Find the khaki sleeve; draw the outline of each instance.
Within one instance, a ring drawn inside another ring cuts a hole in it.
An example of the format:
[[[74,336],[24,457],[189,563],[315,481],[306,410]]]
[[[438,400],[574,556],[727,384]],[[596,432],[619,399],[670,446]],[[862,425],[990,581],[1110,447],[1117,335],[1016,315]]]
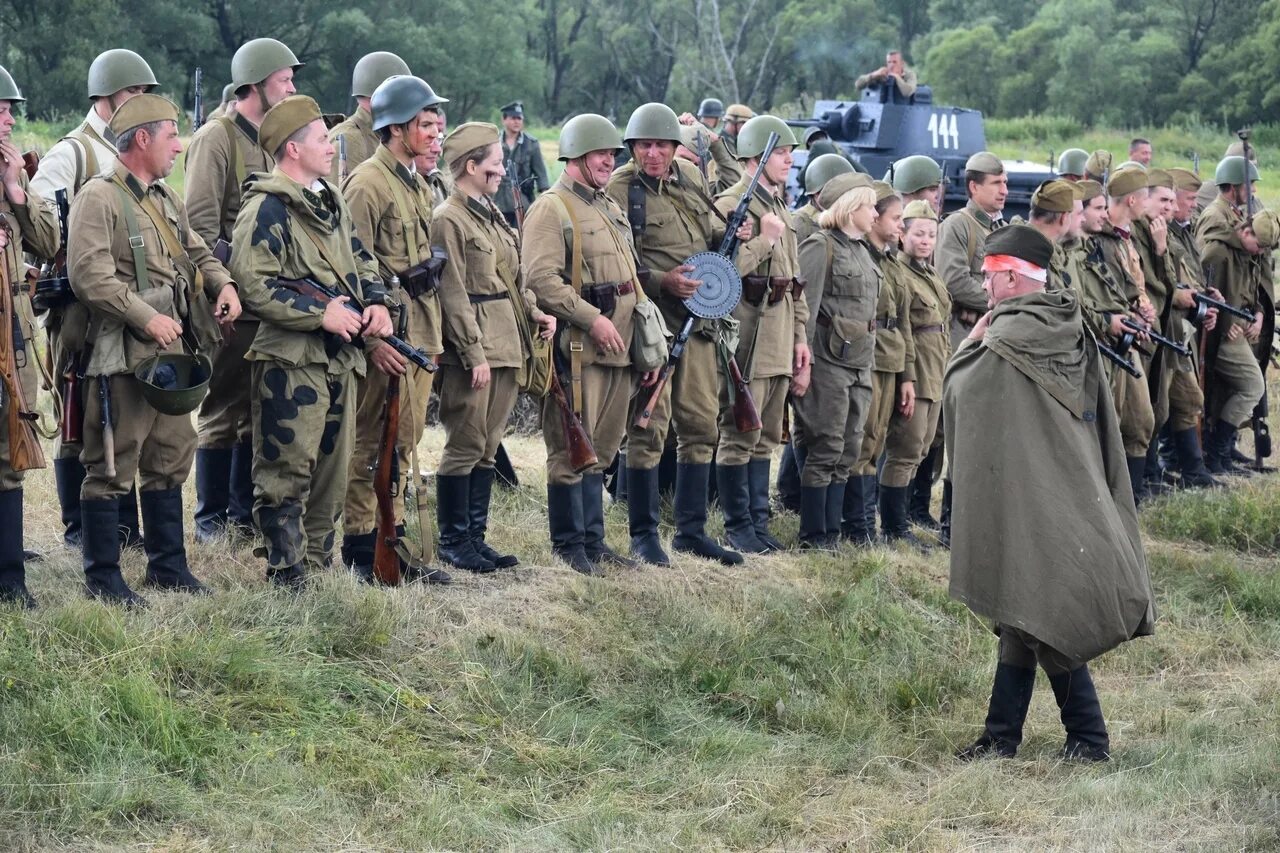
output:
[[[829,274],[827,242],[830,238],[824,231],[819,231],[805,240],[799,247],[799,268],[801,276],[807,282],[805,292],[801,298],[805,303],[805,317],[802,322],[797,309],[797,336],[803,333],[805,341],[813,341],[816,334],[816,321],[821,308],[822,299]]]
[[[874,82],[874,77],[872,73],[867,73],[856,78],[854,86],[856,90],[860,91],[866,88]]]
[[[896,83],[898,91],[902,97],[909,98],[913,96],[917,88],[917,76],[913,69],[905,68],[901,77],[897,78]]]
[[[523,232],[523,251],[521,268],[527,285],[536,295],[539,309],[584,330],[589,330],[601,312],[575,292],[566,276],[570,261],[558,210],[559,199],[544,195],[528,211]]]
[[[379,198],[371,180],[369,170],[363,170],[358,174],[351,175],[342,189],[342,194],[350,211],[354,234],[365,247],[375,247],[378,225],[386,210],[390,200]],[[388,278],[397,272],[383,267],[380,262],[374,259],[379,268],[379,274]]]
[[[233,144],[222,125],[218,124],[201,133],[197,133],[191,142],[186,155],[184,200],[191,227],[207,245],[213,245],[221,235],[228,171],[231,167],[229,144]]]
[[[442,248],[449,259],[442,269],[438,294],[440,304],[444,339],[455,347],[463,367],[469,370],[486,362],[482,332],[475,318],[466,287],[466,233],[448,216],[435,220],[432,227],[432,245]]]
[[[102,313],[111,319],[122,321],[139,332],[158,312],[143,301],[129,283],[119,278],[111,241],[116,232],[118,213],[113,204],[115,192],[114,187],[106,182],[93,182],[78,196],[70,211],[67,260],[70,281],[77,298],[93,311]]]
[[[971,270],[968,252],[971,228],[975,227],[973,222],[964,214],[958,212],[946,218],[941,225],[938,243],[935,253],[937,271],[946,285],[953,302],[953,309],[958,310],[962,309],[985,313],[988,303],[981,276],[974,275]],[[980,237],[974,245],[982,243]]]
[[[77,175],[77,164],[82,156],[75,147],[77,143],[67,139],[62,139],[53,145],[50,149],[40,160],[35,177],[31,179],[31,190],[50,202],[54,201],[56,190],[66,189],[69,197],[74,197],[74,186]]]
[[[234,283],[226,267],[214,257],[207,244],[190,225],[188,215],[175,195],[168,200],[177,207],[186,238],[184,248],[192,262],[202,273],[204,281],[204,292],[211,300],[215,299],[225,285]]]
[[[263,321],[286,329],[298,331],[315,331],[321,329],[325,306],[318,301],[285,288],[272,286],[269,282],[279,276],[283,267],[283,256],[289,244],[286,233],[288,215],[282,202],[270,195],[259,194],[251,197],[239,212],[234,229],[230,267],[231,274],[238,283],[241,302]]]
[[[38,256],[47,259],[52,259],[61,246],[61,237],[56,210],[53,203],[31,190],[29,181],[25,172],[19,171],[19,183],[25,197],[22,203],[13,205],[13,212],[22,229],[23,242]]]
[[[903,276],[899,275],[894,282],[898,315],[901,320],[901,332],[904,342],[905,356],[904,367],[901,377],[902,381],[916,382],[915,365],[916,358],[913,332],[910,316],[911,299],[910,286]]]

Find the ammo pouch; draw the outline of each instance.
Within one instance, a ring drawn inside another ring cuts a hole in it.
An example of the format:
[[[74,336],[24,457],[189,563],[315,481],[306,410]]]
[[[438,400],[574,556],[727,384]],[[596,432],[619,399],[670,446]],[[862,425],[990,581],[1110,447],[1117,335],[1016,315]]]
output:
[[[442,270],[447,262],[447,255],[442,247],[432,246],[429,258],[398,273],[401,286],[411,299],[417,299],[432,294],[439,288]]]
[[[215,259],[222,263],[224,267],[228,266],[231,258],[232,251],[232,247],[229,241],[219,237],[211,249],[211,253]]]
[[[606,282],[598,284],[582,286],[581,297],[595,307],[604,315],[611,317],[617,306],[617,296],[633,293],[634,285],[630,282],[617,283]]]
[[[654,301],[646,298],[638,300],[633,311],[632,336],[630,355],[633,368],[645,372],[658,369],[666,363],[668,356],[668,341],[672,336],[659,308]]]
[[[754,306],[760,306],[769,290],[769,277],[760,275],[742,276],[743,294],[743,300]]]
[[[803,291],[805,284],[803,280],[793,277],[772,277],[757,275],[743,276],[743,299],[753,306],[759,306],[767,296],[769,305],[775,305],[783,300],[787,292],[791,292],[794,298],[798,298]]]

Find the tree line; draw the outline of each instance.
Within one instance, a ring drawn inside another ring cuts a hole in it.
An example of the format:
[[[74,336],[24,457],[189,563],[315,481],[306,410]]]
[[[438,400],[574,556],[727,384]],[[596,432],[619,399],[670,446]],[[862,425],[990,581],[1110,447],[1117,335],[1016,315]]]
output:
[[[192,106],[191,71],[203,66],[207,103],[216,103],[236,47],[253,37],[268,36],[285,41],[306,64],[297,82],[327,110],[348,112],[350,69],[369,50],[393,50],[451,101],[451,118],[491,119],[506,101],[521,98],[535,123],[554,124],[577,112],[594,111],[623,120],[637,104],[657,100],[685,110],[707,95],[783,112],[805,109],[817,98],[853,96],[853,78],[882,64],[885,50],[900,48],[941,103],[977,108],[994,117],[1057,114],[1087,125],[1138,127],[1176,123],[1233,123],[1280,121],[1280,0],[734,0],[436,0],[428,5],[410,0],[201,0],[0,0],[0,63],[11,70],[29,97],[28,114],[41,119],[71,118],[85,111],[85,74],[94,55],[110,47],[130,47],[147,58],[170,96]]]

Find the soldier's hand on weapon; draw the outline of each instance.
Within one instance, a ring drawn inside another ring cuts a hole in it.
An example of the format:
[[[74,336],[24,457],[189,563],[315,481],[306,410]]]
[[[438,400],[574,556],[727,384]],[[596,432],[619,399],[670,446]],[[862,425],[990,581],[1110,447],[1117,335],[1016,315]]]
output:
[[[1167,240],[1168,228],[1167,223],[1163,217],[1155,217],[1150,220],[1150,230],[1157,255],[1164,255],[1167,250]]]
[[[701,284],[701,280],[691,279],[684,274],[692,271],[695,267],[689,264],[683,264],[669,271],[663,275],[661,282],[661,288],[682,300],[688,298],[693,295]]]
[[[1128,318],[1132,322],[1136,322],[1142,329],[1135,329],[1128,326],[1124,327],[1124,331],[1135,335],[1138,342],[1143,343],[1150,343],[1150,336],[1146,331],[1150,329],[1150,325],[1144,315],[1136,314]]]
[[[542,314],[534,320],[540,326],[539,337],[544,340],[551,340],[554,336],[557,323],[556,319],[553,315],[547,314]]]
[[[362,325],[362,318],[347,307],[350,297],[344,295],[334,298],[326,304],[322,319],[322,328],[326,331],[339,336],[346,342],[350,342],[354,336],[358,334]]]
[[[1238,323],[1232,323],[1226,334],[1226,339],[1229,341],[1234,341],[1239,339],[1244,333],[1244,327]]]
[[[750,219],[746,219],[736,232],[736,236],[740,242],[745,242],[750,240],[754,235],[754,224]]]
[[[660,369],[653,370],[644,372],[641,376],[641,385],[644,387],[653,387],[659,379],[660,373]]]
[[[394,334],[394,329],[389,312],[385,306],[379,305],[369,305],[363,310],[361,330],[364,335],[374,337],[386,337]]]
[[[219,324],[228,325],[234,322],[242,313],[242,307],[238,297],[238,293],[235,286],[227,283],[219,292],[215,305],[215,318]]]
[[[1217,308],[1209,308],[1206,311],[1201,324],[1202,329],[1207,332],[1211,331],[1215,328],[1219,312]]]
[[[1117,313],[1111,315],[1108,330],[1109,334],[1112,339],[1119,339],[1128,329],[1124,324],[1125,316]]]
[[[624,343],[615,326],[607,317],[600,315],[594,320],[588,333],[601,353],[610,354],[623,351]]]
[[[177,340],[182,332],[182,325],[175,320],[163,314],[157,314],[144,326],[144,332],[154,340],[160,346],[167,347]]]
[[[389,376],[402,376],[407,373],[408,365],[408,360],[390,345],[379,341],[369,341],[368,358],[380,372]]]
[[[1172,296],[1174,307],[1185,310],[1193,309],[1196,303],[1195,296],[1195,292],[1189,287],[1180,286],[1174,289]]]
[[[787,227],[784,221],[774,213],[766,213],[761,218],[761,235],[766,239],[770,246],[775,245],[785,232]]]
[[[916,397],[913,381],[903,381],[899,388],[899,394],[898,411],[905,418],[909,419],[913,417],[915,405]]]

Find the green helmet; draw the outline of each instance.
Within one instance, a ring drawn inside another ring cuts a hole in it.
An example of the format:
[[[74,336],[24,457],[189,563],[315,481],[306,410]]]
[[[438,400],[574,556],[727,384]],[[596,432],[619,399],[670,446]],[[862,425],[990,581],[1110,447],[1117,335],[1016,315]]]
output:
[[[236,88],[234,84],[228,83],[224,88],[222,94],[222,103],[226,103],[236,98]]]
[[[241,46],[232,57],[231,68],[232,81],[238,91],[244,87],[260,83],[272,74],[284,68],[296,69],[306,64],[299,61],[290,49],[280,41],[269,38],[259,38],[250,41]]]
[[[638,107],[629,118],[623,139],[629,143],[641,139],[664,140],[674,142],[678,144],[682,143],[681,126],[674,111],[663,103],[651,102]]]
[[[388,78],[378,85],[371,96],[372,126],[374,130],[410,122],[423,110],[449,101],[437,95],[426,81],[411,75],[395,75]]]
[[[15,102],[25,102],[25,99],[22,95],[17,85],[8,71],[0,66],[0,100]]]
[[[409,76],[411,72],[406,62],[394,53],[380,51],[367,54],[358,61],[353,69],[351,96],[356,97],[371,97],[374,91],[387,79],[393,76]]]
[[[90,99],[109,96],[124,89],[136,86],[156,87],[158,83],[148,63],[137,53],[124,49],[112,49],[99,54],[91,63],[88,73],[87,91]]]
[[[176,416],[187,415],[198,407],[206,395],[212,371],[212,364],[207,356],[181,353],[154,354],[135,367],[134,375],[142,384],[143,397],[151,406],[162,414]]]
[[[940,184],[944,177],[942,169],[936,161],[925,155],[912,155],[894,162],[890,169],[889,179],[896,193],[913,193]]]
[[[1230,156],[1222,159],[1215,170],[1214,185],[1241,185],[1247,182],[1259,181],[1259,174],[1256,166],[1251,162],[1247,163],[1248,175],[1246,180],[1246,162],[1244,156]]]
[[[850,162],[840,154],[826,153],[818,156],[808,161],[803,174],[803,183],[806,194],[810,196],[816,196],[827,182],[839,174],[854,172],[855,170]]]
[[[798,144],[793,131],[782,119],[771,115],[758,115],[748,120],[739,132],[737,140],[737,155],[740,160],[752,159],[763,154],[769,135],[776,132],[779,136],[777,147],[794,147]]]
[[[622,139],[613,123],[602,115],[586,113],[575,116],[563,125],[559,138],[559,160],[564,161],[572,160],[598,150],[616,150],[623,147]]]
[[[1058,174],[1082,176],[1086,174],[1086,166],[1089,156],[1087,151],[1077,148],[1071,148],[1062,152],[1058,161],[1057,168]]]
[[[698,118],[721,118],[724,114],[724,107],[723,102],[715,98],[707,98],[702,100],[698,108],[697,115]]]

